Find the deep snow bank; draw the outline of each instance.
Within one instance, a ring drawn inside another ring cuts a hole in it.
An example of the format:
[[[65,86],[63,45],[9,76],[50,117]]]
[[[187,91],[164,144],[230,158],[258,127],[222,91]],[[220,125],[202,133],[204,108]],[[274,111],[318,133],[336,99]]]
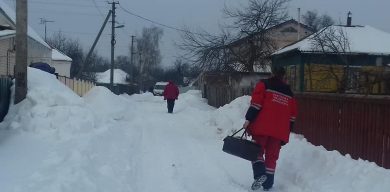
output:
[[[162,97],[156,97],[149,93],[129,96],[125,95],[116,96],[103,87],[95,87],[83,98],[79,97],[49,74],[33,69],[29,69],[29,92],[26,100],[17,105],[12,105],[5,122],[0,124],[0,184],[2,192],[58,192],[81,191],[143,192],[160,191],[164,192],[185,191],[224,191],[228,192],[247,191],[252,181],[250,163],[222,152],[222,139],[241,127],[249,104],[250,96],[241,97],[218,109],[208,106],[199,91],[190,91],[180,95],[175,105],[174,114],[167,114],[166,104]],[[386,170],[366,161],[354,160],[335,151],[327,151],[322,147],[313,146],[300,135],[292,134],[290,143],[282,148],[276,174],[274,191],[283,192],[346,192],[370,191],[379,192],[390,191],[390,171]]]
[[[390,171],[378,166],[374,163],[362,160],[354,160],[348,155],[343,156],[338,151],[328,151],[321,146],[314,146],[310,143],[301,135],[291,134],[289,143],[282,148],[278,162],[276,174],[277,189],[283,191],[340,191],[362,192],[373,191],[381,192],[390,191]],[[215,127],[220,135],[219,138],[223,138],[242,127],[244,121],[244,117],[250,101],[250,96],[244,96],[236,99],[230,103],[214,111],[210,119],[210,125]]]
[[[84,104],[83,100],[71,90],[59,81],[58,81],[54,75],[32,68],[28,68],[28,92],[25,100],[16,105],[11,105],[10,110],[4,121],[0,126],[3,129],[11,129],[17,131],[21,131],[33,133],[43,136],[54,136],[54,139],[64,139],[78,133],[86,132],[88,127],[94,127],[94,118]]]

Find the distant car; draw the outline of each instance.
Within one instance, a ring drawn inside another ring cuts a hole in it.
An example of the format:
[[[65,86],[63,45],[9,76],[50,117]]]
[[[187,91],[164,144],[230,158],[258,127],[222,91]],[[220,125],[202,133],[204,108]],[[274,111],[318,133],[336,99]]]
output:
[[[169,83],[167,82],[157,82],[154,86],[153,91],[153,95],[155,95],[162,96],[166,85]]]

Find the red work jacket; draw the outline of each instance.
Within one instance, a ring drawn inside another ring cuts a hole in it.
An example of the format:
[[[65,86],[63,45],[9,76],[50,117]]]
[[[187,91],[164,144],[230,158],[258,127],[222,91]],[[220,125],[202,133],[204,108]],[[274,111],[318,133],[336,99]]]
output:
[[[178,87],[174,84],[172,83],[174,82],[169,82],[166,86],[163,93],[164,99],[178,99],[179,91]]]
[[[289,86],[277,78],[273,77],[259,82],[256,86],[253,92],[251,102],[251,106],[255,106],[261,110],[257,115],[255,119],[250,123],[249,128],[254,136],[258,135],[269,136],[276,138],[287,143],[289,139],[290,127],[290,122],[295,120],[297,114],[297,110],[296,101],[291,90],[290,90]]]

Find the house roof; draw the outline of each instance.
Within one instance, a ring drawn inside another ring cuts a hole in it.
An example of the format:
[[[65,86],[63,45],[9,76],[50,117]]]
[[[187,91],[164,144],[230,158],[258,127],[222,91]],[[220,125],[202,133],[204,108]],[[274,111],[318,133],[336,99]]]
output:
[[[52,60],[55,61],[68,61],[72,62],[72,59],[63,53],[56,49],[52,49]]]
[[[291,19],[286,21],[273,26],[266,29],[266,31],[270,31],[276,28],[281,27],[288,24],[293,23],[298,24],[302,27],[313,32],[313,29],[312,29],[306,25],[298,22],[299,21],[293,20],[295,19]],[[251,37],[260,34],[260,32],[257,32],[250,35],[244,37],[233,42],[228,45],[230,46],[235,45],[241,43],[241,42],[246,40]]]
[[[16,31],[14,30],[1,30],[0,33],[0,38],[2,38],[10,36],[14,36]]]
[[[127,73],[120,69],[114,69],[114,76],[113,83],[116,84],[129,84],[126,81]],[[100,83],[110,83],[110,70],[107,70],[107,71],[100,73],[96,73],[97,82]]]
[[[377,29],[370,26],[352,26],[350,27],[337,25],[333,25],[325,28],[305,38],[300,41],[276,51],[273,55],[276,55],[293,51],[308,52],[324,52],[314,45],[315,42],[314,37],[328,32],[333,31],[340,34],[343,33],[345,36],[349,44],[349,51],[347,52],[358,54],[384,55],[390,55],[390,33],[385,32]],[[331,53],[330,49],[328,52]]]
[[[0,14],[3,14],[9,21],[13,26],[11,27],[15,28],[16,24],[16,14],[15,10],[11,9],[3,0],[0,0]],[[28,36],[48,48],[52,48],[29,26],[28,27]]]
[[[313,29],[306,25],[302,23],[300,23],[294,19],[289,19],[291,20],[288,20],[277,25],[271,27],[266,30],[271,30],[275,28],[277,28],[284,25],[292,23],[298,24],[302,27],[308,30],[313,31],[314,31]]]

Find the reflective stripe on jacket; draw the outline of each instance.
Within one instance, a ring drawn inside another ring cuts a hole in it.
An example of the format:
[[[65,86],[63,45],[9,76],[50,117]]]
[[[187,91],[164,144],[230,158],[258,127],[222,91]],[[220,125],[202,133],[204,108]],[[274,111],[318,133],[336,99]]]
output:
[[[258,82],[253,92],[251,102],[251,106],[260,110],[252,122],[250,123],[249,128],[253,135],[261,135],[270,136],[281,140],[287,143],[289,139],[290,127],[290,121],[294,121],[297,114],[297,110],[296,101],[291,90],[289,86],[282,81],[275,77]]]

